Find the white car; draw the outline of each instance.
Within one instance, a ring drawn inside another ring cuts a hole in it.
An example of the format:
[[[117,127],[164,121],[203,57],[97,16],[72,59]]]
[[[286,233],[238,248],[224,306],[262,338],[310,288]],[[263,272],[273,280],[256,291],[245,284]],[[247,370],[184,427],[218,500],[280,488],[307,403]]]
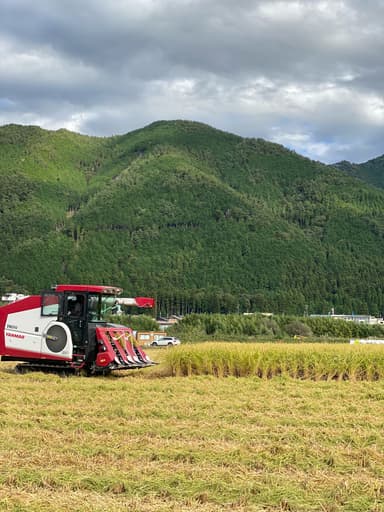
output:
[[[152,342],[150,346],[171,346],[178,345],[181,343],[179,339],[175,337],[174,337],[162,336],[164,337],[160,337]]]
[[[23,298],[27,296],[23,294],[14,293],[10,292],[9,293],[5,293],[1,298],[1,301],[4,302],[10,302],[8,303],[14,302]]]

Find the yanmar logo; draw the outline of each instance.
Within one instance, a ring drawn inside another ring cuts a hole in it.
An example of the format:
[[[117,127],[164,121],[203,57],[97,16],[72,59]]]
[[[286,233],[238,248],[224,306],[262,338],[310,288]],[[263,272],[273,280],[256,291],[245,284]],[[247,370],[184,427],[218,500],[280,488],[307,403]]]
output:
[[[24,339],[25,337],[25,335],[24,334],[14,333],[6,332],[6,336],[20,339]]]

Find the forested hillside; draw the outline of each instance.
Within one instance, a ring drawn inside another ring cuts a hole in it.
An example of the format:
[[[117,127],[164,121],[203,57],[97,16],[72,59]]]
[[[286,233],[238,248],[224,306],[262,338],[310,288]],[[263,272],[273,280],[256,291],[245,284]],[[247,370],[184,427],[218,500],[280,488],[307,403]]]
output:
[[[352,176],[359,178],[364,181],[368,183],[377,187],[384,188],[384,155],[373,159],[361,164],[356,164],[345,161],[337,162],[334,166]]]
[[[53,132],[34,127],[11,125],[0,128],[0,225],[3,249],[0,255],[0,292],[7,289],[36,292],[57,282],[114,284],[124,287],[126,295],[145,294],[157,297],[158,313],[185,312],[272,311],[278,313],[328,312],[333,306],[338,311],[378,314],[383,312],[382,278],[384,218],[383,209],[384,192],[348,175],[345,171],[309,160],[281,146],[258,139],[244,139],[192,121],[157,122],[127,135],[105,138],[88,137],[61,130]]]

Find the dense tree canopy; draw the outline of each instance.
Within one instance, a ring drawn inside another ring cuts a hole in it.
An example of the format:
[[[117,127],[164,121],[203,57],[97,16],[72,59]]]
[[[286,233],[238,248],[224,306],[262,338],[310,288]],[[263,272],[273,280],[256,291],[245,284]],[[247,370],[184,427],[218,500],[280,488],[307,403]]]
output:
[[[123,287],[127,296],[145,294],[157,297],[157,314],[166,315],[171,313],[272,311],[285,314],[326,313],[333,307],[340,312],[381,314],[384,310],[381,273],[384,249],[384,192],[338,169],[309,160],[281,146],[258,139],[244,139],[198,123],[176,121],[154,123],[141,130],[110,138],[86,137],[63,130],[51,132],[38,128],[11,125],[0,128],[0,224],[3,250],[0,256],[0,292],[11,287],[36,292],[57,282],[116,284]]]

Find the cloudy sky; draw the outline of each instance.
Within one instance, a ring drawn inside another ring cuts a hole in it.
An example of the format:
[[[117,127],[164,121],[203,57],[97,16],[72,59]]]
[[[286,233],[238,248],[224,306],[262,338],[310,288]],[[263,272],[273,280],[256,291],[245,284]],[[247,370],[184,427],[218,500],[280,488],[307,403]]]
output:
[[[35,124],[48,129],[66,128],[83,134],[108,135],[126,133],[160,119],[185,119],[204,122],[220,129],[248,137],[260,137],[283,144],[303,155],[328,163],[344,159],[361,163],[384,153],[384,0],[108,0],[0,0],[0,126],[8,123]]]

